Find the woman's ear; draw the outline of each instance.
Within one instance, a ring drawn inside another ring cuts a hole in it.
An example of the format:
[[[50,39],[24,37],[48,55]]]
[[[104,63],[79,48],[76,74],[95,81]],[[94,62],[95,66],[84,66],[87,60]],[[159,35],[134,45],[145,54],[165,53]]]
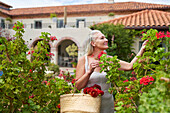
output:
[[[93,41],[91,41],[91,45],[94,46],[95,46],[95,42]]]

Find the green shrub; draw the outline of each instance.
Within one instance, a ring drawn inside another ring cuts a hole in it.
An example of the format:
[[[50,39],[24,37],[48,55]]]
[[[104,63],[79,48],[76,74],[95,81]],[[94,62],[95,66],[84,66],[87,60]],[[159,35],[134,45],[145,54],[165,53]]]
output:
[[[50,63],[48,67],[49,72],[50,71],[53,71],[53,75],[54,74],[58,75],[59,74],[59,70],[60,70],[58,65],[53,63]]]
[[[115,110],[119,113],[151,113],[155,112],[166,113],[170,112],[169,105],[169,92],[170,88],[169,85],[170,79],[169,81],[170,73],[170,62],[169,55],[170,57],[170,52],[166,52],[164,47],[159,47],[160,43],[165,43],[169,48],[170,38],[170,32],[165,33],[163,32],[159,32],[158,34],[158,30],[151,29],[141,35],[143,35],[142,41],[143,40],[148,40],[148,41],[145,47],[145,51],[142,56],[138,56],[138,60],[133,66],[134,71],[133,73],[133,77],[127,78],[129,77],[123,76],[122,77],[123,71],[118,70],[119,67],[120,69],[120,64],[118,63],[117,56],[112,57],[107,57],[105,53],[100,59],[102,60],[100,62],[101,72],[104,71],[108,74],[106,76],[108,79],[107,83],[112,83],[113,87],[112,86],[109,90],[110,92],[116,94],[115,97]]]
[[[108,16],[114,16],[116,14],[112,13],[109,13]]]
[[[0,49],[0,59],[0,68],[3,72],[3,74],[0,78],[0,112],[3,113],[18,113],[22,112],[27,113],[35,112],[40,113],[44,113],[42,112],[49,113],[58,112],[59,110],[59,99],[60,95],[64,94],[69,93],[72,87],[71,85],[68,85],[68,83],[61,79],[50,77],[52,78],[48,78],[44,75],[46,75],[46,68],[50,62],[49,60],[45,60],[47,56],[50,59],[53,54],[48,52],[47,50],[49,47],[48,45],[49,41],[55,41],[50,38],[51,34],[44,32],[42,32],[40,37],[42,40],[37,43],[37,48],[31,51],[27,48],[27,45],[25,45],[25,41],[22,39],[24,31],[23,27],[23,23],[17,22],[12,29],[16,31],[16,34],[14,35],[15,39],[9,39],[4,37],[0,37],[0,44],[1,42]],[[30,62],[27,58],[28,55],[32,55],[30,56],[35,58],[31,61]],[[55,68],[55,70],[57,66],[54,66],[53,69]]]

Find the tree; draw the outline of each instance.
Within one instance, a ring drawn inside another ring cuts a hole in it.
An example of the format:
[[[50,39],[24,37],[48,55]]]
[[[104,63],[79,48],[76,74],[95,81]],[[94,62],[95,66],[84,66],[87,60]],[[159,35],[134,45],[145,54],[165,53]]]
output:
[[[128,57],[133,53],[132,50],[133,50],[132,45],[134,43],[135,35],[134,37],[135,30],[124,29],[124,26],[119,24],[120,25],[117,25],[105,23],[105,24],[94,25],[89,28],[94,29],[96,29],[101,31],[106,37],[108,39],[109,49],[107,49],[107,53],[112,56],[117,55],[119,59],[127,61],[131,61],[129,60],[133,58]]]

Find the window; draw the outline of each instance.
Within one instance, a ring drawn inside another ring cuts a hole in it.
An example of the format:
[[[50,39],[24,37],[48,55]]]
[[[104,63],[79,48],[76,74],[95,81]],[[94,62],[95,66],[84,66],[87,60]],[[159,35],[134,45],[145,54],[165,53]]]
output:
[[[80,26],[80,21],[82,23],[83,21],[83,27],[86,27],[85,23],[85,19],[77,19],[76,23],[76,27],[79,28]],[[81,23],[81,25],[82,25],[82,24]]]
[[[5,23],[4,19],[1,19],[1,26],[0,27],[4,29],[5,27]]]
[[[42,29],[42,21],[35,21],[35,25],[34,28],[37,29]]]
[[[64,20],[62,19],[58,20],[57,21],[57,28],[63,28],[64,26]]]
[[[143,41],[139,41],[139,51],[141,47],[142,47]]]

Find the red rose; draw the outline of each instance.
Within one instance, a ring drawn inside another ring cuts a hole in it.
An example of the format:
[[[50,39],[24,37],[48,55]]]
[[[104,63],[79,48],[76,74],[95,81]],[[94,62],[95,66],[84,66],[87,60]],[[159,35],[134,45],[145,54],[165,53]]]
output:
[[[97,97],[99,95],[97,91],[98,90],[92,89],[90,93],[91,96],[93,97]]]
[[[94,85],[90,87],[86,87],[83,91],[85,94],[89,94],[93,97],[97,97],[98,95],[102,95],[100,96],[104,95],[104,92],[102,91],[100,86],[96,84],[94,84]]]
[[[44,81],[45,84],[47,84],[47,81]]]
[[[58,104],[57,107],[58,108],[60,109],[60,104]]]
[[[132,81],[137,80],[135,77],[131,77],[130,80]]]
[[[58,76],[61,77],[64,75],[60,73]]]
[[[123,83],[128,82],[128,78],[127,80],[123,81]]]
[[[33,81],[31,80],[33,79],[29,80],[27,81],[29,82]]]
[[[92,86],[94,89],[96,88],[100,90],[101,90],[101,87],[99,85],[95,84]]]
[[[74,84],[76,80],[77,79],[73,79],[71,83]]]
[[[48,86],[51,84],[49,83],[45,84]]]
[[[29,70],[31,74],[32,72],[31,68],[30,70]]]
[[[93,89],[92,87],[89,87],[86,92],[88,93],[86,94],[90,94]]]
[[[35,51],[31,51],[32,55],[34,52]]]
[[[133,97],[128,98],[131,99],[133,99]]]
[[[50,52],[49,54],[52,56],[54,56],[54,54]]]
[[[127,87],[126,86],[124,92],[126,92],[131,89]]]
[[[54,36],[52,36],[50,37],[51,41],[57,40],[58,39]]]
[[[136,72],[132,71],[132,75],[135,75],[135,73]]]
[[[54,54],[50,52],[51,53],[45,55],[49,56],[54,56]]]
[[[154,81],[153,77],[146,76],[146,77],[141,78],[140,80],[140,84],[147,85],[149,84],[150,81]],[[151,85],[152,83],[153,82],[150,83]]]
[[[35,95],[33,93],[30,97],[29,95],[29,98],[34,98]]]
[[[30,51],[27,53],[30,54]]]
[[[83,91],[86,95],[87,93],[87,89],[89,89],[89,87],[86,87]]]
[[[102,96],[103,94],[104,96],[104,91],[100,90],[97,90],[98,94]]]
[[[170,32],[167,31],[166,36],[166,37],[170,37]]]
[[[157,33],[156,34],[157,39],[166,37],[166,34],[165,36],[164,32],[159,31],[161,32]]]
[[[98,56],[97,58],[100,60],[100,57],[104,54],[106,54],[106,52],[102,51],[101,51]]]
[[[149,81],[154,81],[154,78],[152,77],[148,78],[151,80]]]

